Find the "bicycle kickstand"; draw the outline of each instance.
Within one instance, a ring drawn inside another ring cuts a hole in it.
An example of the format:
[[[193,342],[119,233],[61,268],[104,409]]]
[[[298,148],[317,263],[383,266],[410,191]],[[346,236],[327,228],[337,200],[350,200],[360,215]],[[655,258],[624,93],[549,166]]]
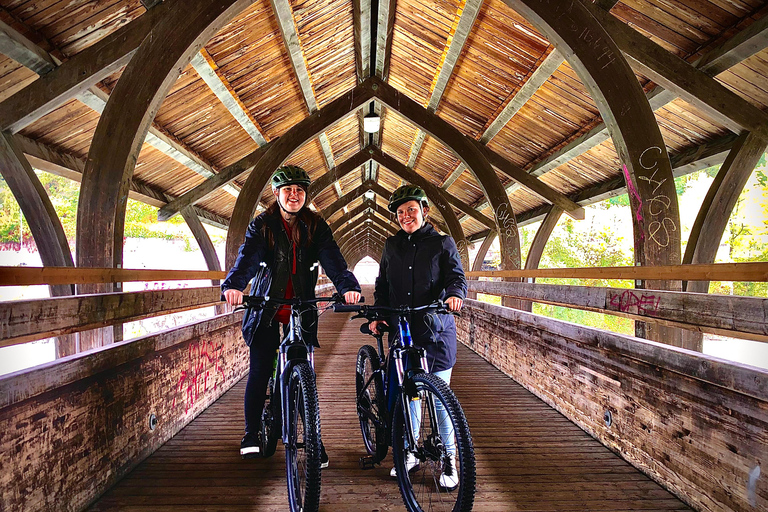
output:
[[[377,461],[373,455],[367,455],[369,456],[360,457],[359,464],[360,468],[364,470],[369,469],[374,469],[378,465],[380,465],[380,461]]]

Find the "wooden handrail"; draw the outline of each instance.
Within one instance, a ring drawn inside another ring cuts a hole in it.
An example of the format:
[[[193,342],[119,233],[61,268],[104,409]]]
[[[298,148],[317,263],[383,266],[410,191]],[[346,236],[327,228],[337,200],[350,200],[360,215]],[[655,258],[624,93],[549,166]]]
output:
[[[764,262],[697,264],[652,267],[648,266],[626,267],[567,268],[549,269],[495,271],[474,271],[466,272],[466,276],[475,278],[484,277],[504,278],[508,277],[529,278],[554,278],[652,280],[717,281],[756,282],[768,282],[768,263]]]
[[[162,315],[219,304],[221,293],[219,287],[202,287],[164,290],[72,296],[18,301],[0,302],[0,347],[7,346],[58,335],[82,331],[110,325],[134,321],[153,316]]]
[[[141,281],[203,280],[225,279],[227,273],[223,271],[162,270],[99,268],[43,267],[7,267],[0,267],[0,286],[43,285],[106,283]]]
[[[613,315],[638,320],[685,328],[691,330],[764,342],[768,342],[768,299],[760,297],[728,296],[710,294],[565,285],[471,280],[469,286],[470,291],[486,294],[508,296],[537,302]]]

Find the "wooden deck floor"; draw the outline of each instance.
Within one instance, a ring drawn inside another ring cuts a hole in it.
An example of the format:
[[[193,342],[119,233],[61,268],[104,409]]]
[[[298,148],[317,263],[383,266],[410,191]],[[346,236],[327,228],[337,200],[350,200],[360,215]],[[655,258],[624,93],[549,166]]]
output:
[[[474,511],[557,511],[690,510],[684,504],[468,349],[461,347],[452,385],[464,408],[474,439],[477,463],[478,486]],[[96,511],[252,511],[285,510],[287,506],[283,451],[268,459],[240,460],[239,443],[243,430],[242,405],[245,383],[244,379],[109,491],[89,510]],[[328,313],[321,315],[321,350],[316,354],[321,408],[322,436],[330,457],[330,467],[323,471],[321,510],[344,512],[405,510],[395,481],[389,477],[391,455],[383,466],[363,472],[357,465],[363,450],[353,402],[356,352],[369,338],[359,333],[359,321],[347,322],[349,315]]]

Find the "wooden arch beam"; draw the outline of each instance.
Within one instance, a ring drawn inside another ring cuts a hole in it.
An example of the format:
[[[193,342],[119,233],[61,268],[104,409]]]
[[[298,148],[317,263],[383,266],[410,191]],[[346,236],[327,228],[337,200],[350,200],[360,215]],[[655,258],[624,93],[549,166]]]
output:
[[[472,140],[466,137],[457,129],[435,114],[429,111],[388,84],[380,82],[376,84],[376,98],[389,108],[397,112],[409,121],[453,151],[456,155],[473,174],[483,190],[485,196],[491,205],[494,213],[495,228],[501,235],[501,256],[503,269],[520,269],[520,257],[519,236],[514,213],[505,190],[489,161]]]
[[[78,212],[77,237],[77,251],[78,267],[116,267],[122,264],[122,248],[126,205],[129,185],[142,144],[152,121],[160,105],[180,73],[207,41],[237,14],[250,4],[250,0],[195,0],[186,2],[176,2],[167,13],[151,30],[124,71],[113,92],[100,119],[94,135],[83,175]],[[106,287],[96,285],[85,290],[97,291]]]
[[[351,114],[374,97],[372,81],[368,80],[293,126],[287,133],[272,143],[262,158],[259,159],[239,194],[232,215],[226,243],[226,267],[230,268],[234,263],[237,251],[244,238],[246,229],[254,208],[262,194],[273,171],[285,162],[291,154],[309,140],[315,137],[337,122]]]
[[[680,249],[681,229],[677,197],[669,156],[652,110],[634,73],[614,41],[596,18],[598,8],[579,2],[550,3],[545,0],[503,0],[506,4],[532,22],[567,59],[592,96],[607,126],[623,168],[629,191],[633,222],[635,257],[637,265],[657,266],[679,264],[681,259]],[[635,327],[637,335],[676,344],[680,337],[680,331],[660,326],[638,322]],[[648,281],[639,283],[639,288],[681,290],[681,281]]]
[[[432,204],[436,207],[447,224],[450,235],[454,238],[463,265],[468,268],[469,260],[466,238],[461,225],[454,211],[451,206],[454,202],[444,194],[442,190],[414,171],[377,149],[372,149],[371,154],[374,160],[400,177],[422,188],[426,193]]]
[[[533,240],[526,259],[525,268],[527,270],[538,269],[542,255],[548,241],[552,233],[563,213],[563,210],[557,206],[552,205],[536,233]],[[532,312],[532,302],[523,300],[522,309]],[[535,277],[531,280],[535,282]]]
[[[64,230],[49,197],[26,157],[9,134],[0,132],[0,171],[19,205],[28,223],[44,266],[73,267],[74,263]],[[72,295],[75,289],[70,285],[50,285],[50,296],[59,296]]]
[[[715,178],[708,191],[691,230],[682,263],[686,264],[705,263],[714,263],[723,233],[740,194],[766,148],[768,141],[761,137],[746,131],[737,139]],[[708,293],[709,281],[688,281],[685,291],[703,293]]]
[[[586,7],[582,2],[566,2],[553,4],[542,0],[503,0],[506,4],[532,22],[556,47],[565,56],[593,97],[610,132],[620,159],[625,166],[630,193],[635,231],[635,254],[637,263],[644,265],[671,265],[680,263],[680,226],[677,198],[669,157],[656,120],[634,73],[619,49],[592,13],[594,9]]]
[[[204,258],[208,270],[215,271],[221,271],[221,265],[212,242],[200,219],[191,207],[187,207],[181,211],[182,216],[193,234],[199,246]],[[212,280],[212,286],[219,286],[219,280]]]
[[[351,231],[345,234],[339,239],[340,247],[343,247],[345,251],[350,251],[357,245],[361,238],[368,237],[378,242],[383,246],[385,240],[389,237],[386,233],[382,233],[375,229],[367,227],[358,231]]]

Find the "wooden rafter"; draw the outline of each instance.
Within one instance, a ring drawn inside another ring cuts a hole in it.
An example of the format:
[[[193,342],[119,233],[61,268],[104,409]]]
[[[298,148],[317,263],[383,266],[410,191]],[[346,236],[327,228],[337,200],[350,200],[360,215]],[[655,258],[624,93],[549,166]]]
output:
[[[77,96],[125,65],[158,19],[166,13],[169,5],[174,2],[170,0],[151,10],[82,51],[41,77],[0,104],[0,129],[15,133]],[[46,53],[38,48],[42,55],[41,60],[47,61]],[[50,55],[53,61],[58,64],[58,59]]]
[[[82,173],[85,167],[85,161],[17,133],[13,139],[35,169],[37,169],[78,182],[82,181]],[[132,178],[128,194],[129,198],[160,208],[172,201],[174,197],[165,193],[154,187]],[[203,222],[215,227],[226,230],[229,224],[228,220],[209,211],[193,206],[195,213]]]
[[[467,0],[462,4],[460,4],[454,18],[454,22],[440,60],[442,64],[436,72],[430,87],[432,93],[425,107],[431,112],[436,112],[441,99],[476,19],[482,4],[482,0]],[[426,135],[422,130],[417,130],[410,152],[407,166],[413,168],[420,152]]]
[[[39,75],[44,75],[55,69],[58,63],[51,55],[10,26],[0,20],[0,52],[16,61]]]
[[[214,168],[193,151],[177,140],[168,135],[165,130],[151,122],[149,130],[144,141],[191,170],[205,177],[213,176],[216,172]],[[70,93],[76,90],[81,90],[77,98],[84,104],[97,112],[102,114],[110,97],[100,89],[93,87],[83,90],[79,86],[74,89],[70,89]],[[166,10],[156,12],[154,17],[147,18],[147,25],[137,25],[133,31],[129,31],[121,37],[135,42],[145,30],[150,30],[155,27],[160,16],[168,14]],[[38,47],[38,53],[48,56],[49,60],[58,66],[62,62]],[[231,185],[226,185],[225,190],[235,197],[239,194],[237,188]],[[49,62],[42,57],[38,57],[38,65],[42,66],[44,62]],[[108,66],[114,65],[113,58],[107,58]],[[120,47],[123,51],[127,51],[130,45]],[[182,5],[179,1],[170,3]],[[123,40],[118,38],[117,42]]]
[[[394,30],[394,22],[397,0],[379,0],[378,5],[377,23],[376,44],[376,54],[374,75],[383,80],[388,80],[389,69],[391,58],[392,41]]]
[[[744,129],[763,137],[768,137],[768,115],[694,66],[675,56],[659,45],[608,13],[585,2],[585,6],[597,18],[623,52],[643,74],[666,89],[675,93],[688,102],[701,109],[722,124],[737,133]]]
[[[764,18],[737,34],[732,38],[703,56],[695,66],[708,75],[713,76],[735,65],[768,46],[768,16]],[[600,123],[587,133],[578,137],[562,148],[543,158],[539,158],[535,163],[527,168],[528,172],[535,176],[540,176],[581,155],[609,138],[607,128],[604,123]],[[677,94],[658,89],[650,92],[647,96],[654,111],[661,108],[678,97]]]
[[[360,83],[371,76],[371,0],[353,0],[353,18],[355,38],[355,45],[357,82]]]
[[[292,10],[289,0],[270,0],[293,68],[310,115],[318,111],[318,107],[311,78],[306,64],[300,39],[297,32]],[[322,132],[318,137],[325,163],[328,170],[333,169],[335,165],[332,148],[326,133]],[[334,186],[339,197],[341,196],[341,189],[339,184],[335,182]]]
[[[267,141],[262,129],[227,80],[218,71],[218,66],[208,52],[203,49],[193,57],[191,64],[203,80],[219,100],[232,115],[237,122],[259,146],[265,145]]]

